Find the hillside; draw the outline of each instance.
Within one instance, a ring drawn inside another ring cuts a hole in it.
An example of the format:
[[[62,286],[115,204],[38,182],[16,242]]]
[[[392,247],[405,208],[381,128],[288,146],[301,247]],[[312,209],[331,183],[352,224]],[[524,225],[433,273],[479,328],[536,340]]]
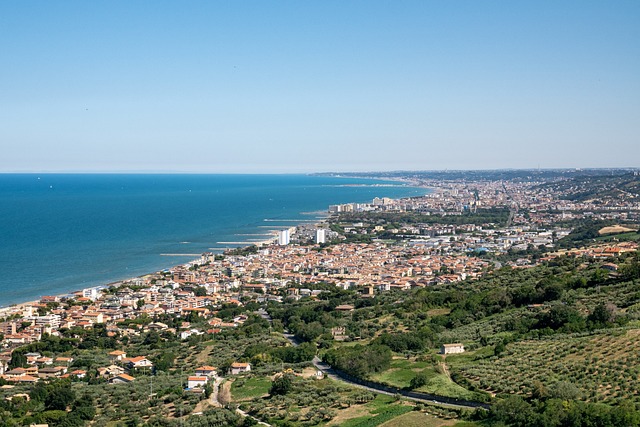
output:
[[[284,307],[272,306],[269,312],[303,340],[311,340],[326,348],[323,358],[336,368],[379,383],[450,397],[480,401],[492,401],[518,395],[525,399],[568,397],[590,404],[605,403],[615,406],[625,401],[637,406],[640,401],[635,385],[640,372],[637,367],[637,352],[640,348],[640,292],[637,255],[627,255],[608,260],[621,267],[616,274],[605,270],[601,261],[561,257],[534,268],[522,269],[503,268],[479,280],[440,286],[436,289],[415,289],[408,293],[381,294],[367,299],[349,291],[335,291],[322,296],[322,300],[293,303]],[[438,353],[442,343],[464,343],[465,353],[443,357]],[[347,336],[346,342],[331,342],[331,330],[343,326]],[[353,312],[336,312],[335,306],[353,304]]]
[[[616,174],[595,176],[584,175],[578,176],[568,179],[542,184],[539,188],[549,190],[560,193],[563,199],[579,202],[591,202],[598,205],[605,205],[614,201],[627,200],[639,200],[640,194],[640,176],[632,173],[619,174],[619,170]]]

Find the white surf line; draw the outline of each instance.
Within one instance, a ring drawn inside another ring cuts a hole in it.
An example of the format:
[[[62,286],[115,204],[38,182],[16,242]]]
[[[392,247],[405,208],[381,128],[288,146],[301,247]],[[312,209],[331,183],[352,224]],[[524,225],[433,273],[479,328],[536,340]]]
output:
[[[219,244],[224,244],[243,245],[247,245],[254,244],[257,242],[263,241],[264,240],[260,240],[258,241],[230,241],[216,242]]]
[[[196,254],[174,253],[162,253],[159,255],[164,256],[181,256],[198,257],[202,255],[201,253]]]
[[[268,222],[316,222],[313,220],[293,219],[263,219],[263,221]]]

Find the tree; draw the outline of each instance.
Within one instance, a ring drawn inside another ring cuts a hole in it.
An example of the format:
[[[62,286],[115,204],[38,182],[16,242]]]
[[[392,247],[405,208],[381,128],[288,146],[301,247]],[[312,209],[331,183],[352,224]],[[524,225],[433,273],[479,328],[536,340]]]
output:
[[[293,375],[289,374],[283,374],[278,377],[273,381],[270,389],[269,394],[273,396],[278,395],[284,395],[288,394],[291,390],[293,386]]]
[[[204,394],[206,399],[210,399],[209,398],[213,392],[213,386],[212,384],[208,382],[205,386],[204,389]]]
[[[549,391],[541,381],[535,380],[532,385],[532,397],[536,399],[542,400],[547,398],[548,396],[549,398]]]
[[[161,342],[161,338],[158,332],[156,331],[150,331],[145,335],[144,339],[143,344],[151,346],[151,348],[157,348],[159,342],[160,343]]]
[[[627,400],[623,400],[620,404],[612,409],[610,413],[612,424],[616,426],[620,425],[629,426],[640,426],[640,412],[636,411],[635,407],[633,403]]]
[[[27,365],[27,359],[22,352],[18,351],[13,351],[11,359],[8,366],[13,369],[15,368],[24,367],[28,366]]]
[[[324,328],[320,322],[315,321],[305,325],[301,326],[296,333],[296,336],[303,341],[312,341],[324,333]]]
[[[540,315],[537,327],[540,328],[548,327],[555,330],[562,328],[568,332],[578,332],[585,329],[586,325],[585,319],[581,315],[579,311],[574,308],[564,304],[554,304],[547,313],[543,313]]]
[[[75,392],[71,388],[70,383],[63,383],[55,384],[51,389],[45,401],[45,408],[53,410],[66,410],[68,406],[72,404],[75,399]]]
[[[587,318],[587,320],[591,323],[592,327],[597,328],[607,327],[613,322],[614,318],[614,313],[616,309],[615,305],[602,302],[596,306]]]
[[[424,372],[420,372],[410,380],[410,388],[413,389],[417,389],[426,385],[427,385],[428,381],[428,377],[427,376]]]
[[[491,407],[491,413],[496,420],[511,426],[522,427],[533,425],[534,413],[531,406],[520,396],[512,396],[499,401]]]
[[[248,416],[244,418],[242,422],[242,427],[249,427],[253,426],[258,425],[258,421],[256,421],[253,417],[249,416]]]
[[[580,390],[572,383],[564,381],[559,381],[551,387],[549,391],[550,397],[559,399],[564,400],[573,400],[578,399],[581,395]]]
[[[207,295],[207,293],[206,288],[202,287],[203,286],[199,286],[194,289],[194,295],[198,297],[202,297]]]
[[[620,269],[620,274],[624,279],[629,280],[640,279],[640,250],[634,256],[629,264],[623,265]]]
[[[343,347],[327,351],[324,356],[324,360],[333,367],[355,376],[360,377],[365,377],[370,373],[383,371],[389,367],[392,359],[392,352],[390,348],[384,345],[373,343],[365,346],[361,345],[356,345],[352,347]]]

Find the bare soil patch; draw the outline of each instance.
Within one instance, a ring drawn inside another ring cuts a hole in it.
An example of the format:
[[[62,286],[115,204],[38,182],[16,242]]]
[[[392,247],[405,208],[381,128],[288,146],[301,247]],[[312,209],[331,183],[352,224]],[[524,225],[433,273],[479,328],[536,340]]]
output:
[[[348,408],[338,411],[336,416],[326,425],[329,426],[337,426],[341,425],[345,421],[351,419],[365,416],[370,415],[370,408],[368,408],[364,405],[354,405]]]
[[[599,234],[601,235],[619,233],[629,232],[636,231],[636,230],[618,225],[613,225],[615,226],[608,226],[603,228],[599,230]]]
[[[383,427],[419,427],[417,426],[426,427],[446,427],[455,425],[459,420],[448,420],[440,419],[424,413],[413,411],[395,418],[386,422],[381,425]]]

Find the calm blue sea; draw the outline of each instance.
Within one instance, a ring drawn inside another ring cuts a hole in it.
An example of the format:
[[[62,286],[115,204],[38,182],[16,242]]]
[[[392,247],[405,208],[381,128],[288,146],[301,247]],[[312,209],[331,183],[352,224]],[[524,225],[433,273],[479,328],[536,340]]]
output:
[[[297,175],[236,175],[42,174],[0,174],[0,307],[37,298],[43,295],[59,294],[137,276],[189,261],[194,256],[167,256],[162,254],[199,254],[206,251],[220,252],[219,248],[241,246],[238,242],[267,239],[269,230],[295,225],[297,221],[317,219],[319,211],[326,211],[329,204],[369,201],[375,197],[404,197],[424,194],[427,190],[401,186],[374,186],[382,181]]]

